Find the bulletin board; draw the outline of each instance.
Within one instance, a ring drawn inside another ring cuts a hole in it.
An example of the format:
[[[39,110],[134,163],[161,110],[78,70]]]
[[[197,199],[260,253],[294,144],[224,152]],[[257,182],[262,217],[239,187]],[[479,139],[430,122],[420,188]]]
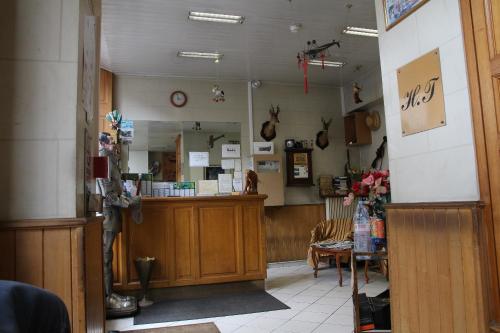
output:
[[[279,206],[284,205],[284,182],[282,158],[280,154],[275,154],[273,155],[258,155],[254,156],[253,165],[254,163],[254,170],[257,174],[259,179],[258,186],[258,193],[268,195],[268,198],[264,202],[264,206]]]

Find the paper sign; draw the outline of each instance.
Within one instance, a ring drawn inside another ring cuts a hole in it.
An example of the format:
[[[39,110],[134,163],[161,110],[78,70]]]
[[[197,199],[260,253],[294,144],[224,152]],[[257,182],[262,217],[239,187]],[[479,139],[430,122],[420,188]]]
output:
[[[219,193],[231,193],[233,189],[232,175],[230,174],[219,174],[218,177],[218,187]]]
[[[222,144],[222,158],[239,158],[240,156],[240,145],[238,144]]]
[[[241,159],[235,159],[234,162],[234,170],[237,171],[241,171],[241,165],[242,167]]]
[[[253,151],[254,155],[261,155],[274,154],[274,143],[272,142],[254,142],[253,145]]]
[[[122,143],[127,144],[132,143],[134,136],[134,122],[131,120],[122,120],[120,130],[120,138]]]
[[[308,168],[307,166],[295,165],[294,168],[294,178],[308,178]]]
[[[192,167],[208,167],[209,165],[209,153],[207,152],[189,152],[189,166]]]
[[[224,159],[222,160],[221,161],[221,165],[222,169],[226,170],[231,169],[235,169],[235,160],[233,159]]]
[[[233,180],[233,185],[234,191],[238,192],[242,192],[243,190],[243,183],[241,178],[236,178],[234,179]]]
[[[198,195],[214,195],[218,193],[218,181],[216,180],[199,180],[198,184],[198,188],[199,190]]]
[[[242,172],[240,171],[234,171],[234,175],[233,173],[234,178],[238,178],[241,179],[242,177]]]

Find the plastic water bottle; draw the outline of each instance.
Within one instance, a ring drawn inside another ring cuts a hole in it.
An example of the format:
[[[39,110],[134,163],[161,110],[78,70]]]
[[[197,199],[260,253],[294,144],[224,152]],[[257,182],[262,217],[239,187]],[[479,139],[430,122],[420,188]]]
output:
[[[359,201],[356,210],[354,217],[354,252],[371,252],[371,229],[369,213],[365,201]],[[362,259],[361,257],[358,258]]]

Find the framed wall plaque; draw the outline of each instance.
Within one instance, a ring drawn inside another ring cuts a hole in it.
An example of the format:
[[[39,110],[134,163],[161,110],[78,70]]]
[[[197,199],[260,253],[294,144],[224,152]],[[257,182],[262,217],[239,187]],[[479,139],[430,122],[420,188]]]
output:
[[[427,2],[430,0],[383,0],[384,13],[386,30],[387,31],[389,30],[400,22]]]
[[[402,135],[405,136],[421,132],[446,125],[445,108],[443,91],[439,49],[436,49],[398,69],[397,73],[402,131]]]

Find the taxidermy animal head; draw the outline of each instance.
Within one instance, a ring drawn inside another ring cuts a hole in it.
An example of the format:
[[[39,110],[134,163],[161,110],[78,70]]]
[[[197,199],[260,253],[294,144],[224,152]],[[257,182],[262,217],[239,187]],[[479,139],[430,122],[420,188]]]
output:
[[[353,99],[355,104],[358,104],[363,102],[360,97],[360,91],[362,90],[358,85],[356,82],[354,83],[353,84]]]
[[[323,130],[319,131],[316,136],[316,145],[323,150],[324,149],[329,145],[328,134],[328,129],[332,121],[332,119],[331,119],[327,122],[325,121],[323,117],[321,119],[323,126]]]
[[[209,140],[208,142],[209,148],[213,148],[214,146],[215,141],[216,141],[226,136],[223,133],[222,135],[215,137],[213,136],[215,135],[211,135],[209,136]]]
[[[280,111],[279,105],[277,106],[275,111],[273,104],[271,107],[269,111],[270,116],[270,120],[265,122],[262,124],[262,128],[260,133],[262,138],[267,141],[269,141],[273,140],[276,136],[276,129],[275,127],[277,123],[279,123],[278,115]]]

